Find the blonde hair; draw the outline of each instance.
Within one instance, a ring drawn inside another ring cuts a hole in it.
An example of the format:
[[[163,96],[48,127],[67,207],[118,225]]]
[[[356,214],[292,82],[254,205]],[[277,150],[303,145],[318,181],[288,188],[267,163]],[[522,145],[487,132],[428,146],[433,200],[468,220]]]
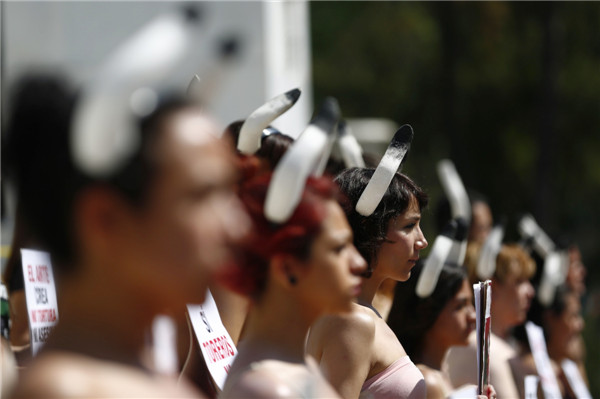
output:
[[[510,276],[515,276],[518,280],[523,278],[530,279],[535,274],[536,268],[535,262],[527,252],[519,245],[515,243],[502,244],[499,254],[496,258],[496,268],[493,277],[501,282],[505,282]],[[470,283],[477,283],[480,279],[477,275],[477,266],[482,245],[475,242],[470,242],[468,246],[464,263],[467,270]]]

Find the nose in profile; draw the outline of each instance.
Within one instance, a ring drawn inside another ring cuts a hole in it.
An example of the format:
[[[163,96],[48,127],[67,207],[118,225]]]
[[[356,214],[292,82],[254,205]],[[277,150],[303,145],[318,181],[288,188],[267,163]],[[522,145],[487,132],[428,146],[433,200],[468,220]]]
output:
[[[424,249],[428,246],[428,242],[425,237],[421,229],[419,227],[419,237],[418,235],[416,242],[415,240],[415,245],[416,249],[420,250]]]

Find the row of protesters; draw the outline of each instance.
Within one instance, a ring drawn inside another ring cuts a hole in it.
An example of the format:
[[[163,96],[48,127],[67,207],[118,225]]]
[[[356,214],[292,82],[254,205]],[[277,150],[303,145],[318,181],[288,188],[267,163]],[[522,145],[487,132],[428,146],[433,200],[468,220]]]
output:
[[[527,316],[528,321],[538,326],[542,329],[551,370],[556,378],[556,384],[564,397],[571,398],[589,396],[587,374],[584,364],[585,352],[582,336],[584,325],[581,309],[581,297],[585,291],[585,267],[581,261],[581,255],[576,245],[571,245],[567,250],[563,259],[568,260],[564,276],[564,281],[552,288],[552,294],[549,299],[545,299],[538,295],[533,298],[532,305]],[[516,331],[516,337],[520,340],[521,358],[524,369],[531,374],[538,374],[536,361],[524,327]],[[537,258],[540,271],[533,279],[538,286],[542,287],[541,276],[544,268],[548,267],[544,259]]]
[[[247,136],[253,122],[265,118],[264,109],[229,127],[227,135],[190,97],[158,90],[166,76],[153,69],[155,65],[175,65],[174,52],[149,51],[156,43],[143,34],[124,47],[134,54],[153,54],[142,62],[128,53],[107,64],[94,84],[75,90],[65,80],[54,77],[34,77],[21,81],[12,100],[8,137],[9,171],[17,189],[20,213],[36,244],[51,254],[56,274],[60,319],[39,354],[26,364],[12,397],[263,397],[421,398],[446,396],[459,384],[451,376],[477,364],[472,357],[443,369],[441,358],[450,345],[465,345],[473,322],[471,296],[464,274],[457,268],[446,275],[431,298],[435,306],[418,313],[395,311],[389,325],[373,302],[384,281],[398,281],[398,291],[414,292],[412,285],[420,273],[419,258],[428,243],[419,225],[429,197],[410,177],[397,172],[414,136],[409,125],[401,126],[377,168],[356,167],[341,171],[334,180],[317,171],[328,157],[327,141],[340,116],[331,109],[319,113],[296,142],[263,126]],[[204,302],[208,287],[214,294],[223,322],[239,349],[222,390],[212,386],[206,365],[201,358],[178,379],[160,374],[148,358],[148,335],[156,316],[168,315],[185,327],[185,305]],[[531,270],[514,264],[512,252],[505,266],[499,259],[494,282],[494,337],[492,350],[501,364],[492,367],[492,381],[505,388],[506,363],[513,353],[504,347],[510,329],[528,308],[531,292],[522,282]],[[153,87],[156,100],[135,106],[141,88]],[[188,9],[179,17],[176,29],[196,18]],[[292,106],[300,93],[293,90],[285,94],[284,108]],[[399,331],[408,326],[422,327],[421,336]],[[504,391],[499,397],[511,397],[512,391]],[[487,390],[485,397],[495,397],[495,391]],[[147,31],[158,33],[164,24]],[[428,317],[423,324],[414,317]]]
[[[496,389],[498,397],[518,397],[522,389],[524,375],[513,375],[515,370],[519,370],[519,365],[514,363],[519,361],[519,355],[512,338],[512,329],[525,321],[535,291],[529,280],[535,273],[535,261],[517,244],[503,244],[496,258],[496,266],[491,280],[492,284],[491,311],[492,318],[490,340],[490,380]],[[455,387],[468,383],[476,383],[476,370],[473,361],[476,357],[476,348],[474,334],[470,338],[470,345],[465,347],[454,347],[450,349],[445,360],[444,369]],[[479,280],[476,272],[480,249],[476,244],[469,248],[465,262],[469,275],[469,280],[473,283]]]

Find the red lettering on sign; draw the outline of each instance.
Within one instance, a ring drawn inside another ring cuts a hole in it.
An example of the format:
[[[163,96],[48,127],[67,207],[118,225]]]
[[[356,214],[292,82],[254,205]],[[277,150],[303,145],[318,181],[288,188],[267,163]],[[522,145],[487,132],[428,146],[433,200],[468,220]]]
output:
[[[33,274],[33,269],[31,265],[28,265],[27,267],[28,281],[32,282],[36,282],[35,281]]]
[[[40,265],[36,266],[36,273],[37,281],[39,282],[50,283],[48,266],[44,265]]]
[[[43,309],[33,310],[31,313],[31,318],[32,322],[53,322],[57,321],[56,309],[51,308],[49,309]]]
[[[220,337],[201,343],[204,349],[212,364],[214,363],[235,355],[232,347],[225,336]]]

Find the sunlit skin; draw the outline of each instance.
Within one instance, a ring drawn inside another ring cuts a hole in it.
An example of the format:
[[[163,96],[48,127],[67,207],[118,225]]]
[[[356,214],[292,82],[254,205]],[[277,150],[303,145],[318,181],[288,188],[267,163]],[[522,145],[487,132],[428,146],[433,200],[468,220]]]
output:
[[[151,156],[156,172],[141,205],[134,205],[114,190],[101,185],[91,186],[80,193],[75,202],[73,219],[78,243],[76,272],[67,277],[59,295],[60,321],[29,373],[29,378],[37,383],[22,385],[34,391],[23,394],[32,398],[42,392],[42,397],[198,397],[199,393],[183,383],[177,386],[173,380],[164,380],[147,372],[145,344],[152,321],[158,313],[181,314],[185,304],[202,301],[213,269],[229,259],[237,242],[247,229],[248,221],[233,192],[233,184],[236,178],[230,150],[214,136],[219,131],[208,117],[191,108],[177,110],[164,119]]]
[[[308,259],[302,261],[290,255],[274,257],[270,263],[268,280],[264,291],[256,301],[248,317],[243,338],[238,349],[239,353],[231,369],[222,397],[227,398],[250,397],[267,397],[271,398],[295,396],[299,395],[297,387],[302,384],[315,397],[337,397],[336,393],[316,370],[316,365],[306,360],[304,349],[306,335],[311,324],[320,316],[334,312],[348,312],[361,286],[361,275],[366,269],[366,263],[353,245],[352,231],[340,206],[330,199],[325,205],[327,215],[322,223],[320,232],[312,243]],[[249,366],[261,361],[269,361],[258,368]]]
[[[366,263],[353,244],[353,234],[345,215],[339,205],[333,201],[327,201],[327,218],[323,221],[322,229],[312,246],[310,257],[305,269],[300,269],[299,273],[303,276],[298,283],[299,292],[304,292],[299,288],[304,288],[307,295],[304,299],[317,308],[322,308],[324,313],[350,312],[353,301],[361,291],[362,279],[359,275],[366,269]]]
[[[383,244],[377,254],[375,264],[371,265],[373,272],[370,278],[364,280],[362,289],[357,302],[365,306],[354,304],[351,314],[340,316],[325,317],[318,320],[311,329],[306,351],[318,361],[328,380],[335,387],[342,397],[358,397],[364,382],[369,378],[379,373],[400,358],[407,354],[395,335],[383,320],[370,308],[377,289],[387,277],[399,281],[405,281],[410,277],[411,271],[419,257],[421,252],[428,244],[420,228],[421,213],[416,199],[412,197],[406,211],[389,222],[387,233],[388,242]]]
[[[510,273],[503,282],[495,278],[492,279],[492,296],[491,311],[494,316],[492,327],[492,332],[506,341],[509,336],[512,328],[524,322],[535,292],[528,278],[518,276]]]

